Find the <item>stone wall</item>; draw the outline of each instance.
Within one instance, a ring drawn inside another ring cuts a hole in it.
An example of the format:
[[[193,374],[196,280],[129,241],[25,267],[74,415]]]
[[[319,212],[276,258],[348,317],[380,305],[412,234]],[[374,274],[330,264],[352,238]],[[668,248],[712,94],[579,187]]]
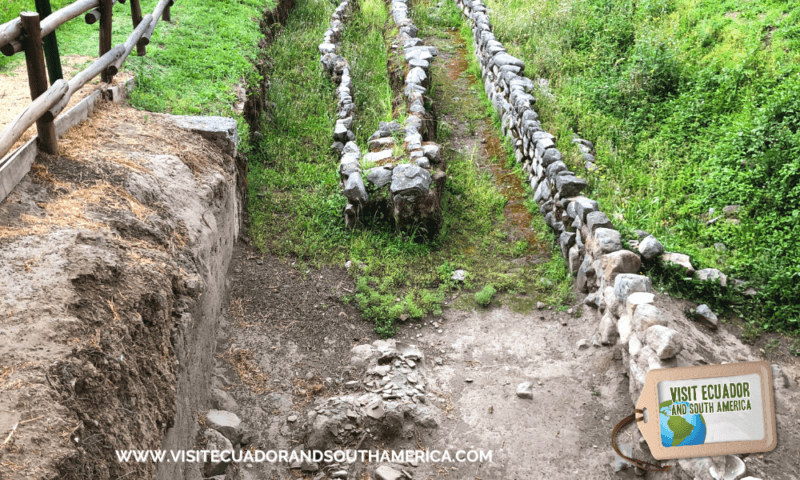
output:
[[[406,71],[402,94],[407,106],[408,114],[403,125],[397,122],[381,122],[379,128],[369,139],[368,151],[363,153],[354,140],[353,125],[356,109],[353,99],[354,88],[347,59],[337,54],[343,23],[352,11],[353,1],[344,0],[333,14],[330,28],[326,33],[324,43],[319,46],[321,62],[338,86],[338,118],[333,137],[335,142],[332,146],[340,155],[339,173],[342,193],[347,199],[344,215],[346,225],[351,228],[359,224],[359,218],[384,218],[400,231],[418,233],[429,239],[439,232],[442,222],[441,199],[446,177],[441,146],[432,141],[435,136],[435,123],[432,113],[425,108],[431,81],[430,63],[438,53],[434,47],[422,45],[422,40],[416,37],[418,29],[411,23],[407,0],[394,0],[391,4],[391,17],[398,30],[390,55],[404,55]]]
[[[533,107],[535,100],[529,93],[534,87],[532,80],[523,76],[525,63],[509,54],[493,33],[486,6],[479,0],[455,0],[472,24],[475,53],[480,66],[486,93],[502,120],[502,132],[514,143],[516,160],[522,164],[541,213],[556,235],[561,251],[576,279],[576,288],[587,294],[584,303],[594,311],[597,332],[590,342],[579,342],[579,348],[604,345],[619,348],[628,370],[630,398],[635,405],[643,387],[647,372],[652,369],[732,362],[758,359],[747,353],[730,333],[717,331],[718,319],[705,304],[696,309],[691,320],[682,315],[669,314],[656,306],[651,279],[638,273],[643,262],[661,261],[682,266],[688,275],[706,281],[718,281],[725,287],[727,280],[724,274],[714,269],[695,271],[686,255],[666,252],[658,239],[639,230],[639,239],[624,248],[621,236],[596,201],[581,195],[587,183],[569,170],[554,142],[554,136],[543,130]],[[679,461],[684,470],[704,479],[712,459],[686,459]],[[573,142],[583,155],[588,172],[594,170],[593,144],[575,137]],[[786,377],[776,364],[772,369],[778,386]],[[717,348],[716,344],[726,344],[729,348]]]

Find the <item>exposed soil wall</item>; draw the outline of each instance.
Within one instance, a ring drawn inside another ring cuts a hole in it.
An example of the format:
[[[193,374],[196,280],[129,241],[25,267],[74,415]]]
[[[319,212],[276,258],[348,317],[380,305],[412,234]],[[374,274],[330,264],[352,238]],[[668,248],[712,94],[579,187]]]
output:
[[[0,451],[0,478],[154,478],[157,467],[154,463],[118,463],[115,449],[159,449],[163,446],[193,447],[196,413],[206,401],[214,333],[224,291],[224,279],[240,221],[235,162],[230,153],[196,133],[176,126],[170,118],[109,104],[100,108],[90,120],[62,136],[60,157],[39,156],[32,170],[0,206],[0,279],[2,294],[0,305],[0,430],[6,434],[18,425]],[[180,471],[168,471],[159,478],[179,478]]]

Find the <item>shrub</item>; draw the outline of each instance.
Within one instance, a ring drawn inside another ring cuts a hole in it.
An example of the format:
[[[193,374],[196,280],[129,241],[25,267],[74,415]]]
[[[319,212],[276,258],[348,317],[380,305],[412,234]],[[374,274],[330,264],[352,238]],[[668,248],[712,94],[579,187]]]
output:
[[[497,291],[493,285],[490,284],[485,286],[482,290],[476,293],[474,297],[476,302],[483,307],[487,307],[491,303],[492,299],[497,292]]]

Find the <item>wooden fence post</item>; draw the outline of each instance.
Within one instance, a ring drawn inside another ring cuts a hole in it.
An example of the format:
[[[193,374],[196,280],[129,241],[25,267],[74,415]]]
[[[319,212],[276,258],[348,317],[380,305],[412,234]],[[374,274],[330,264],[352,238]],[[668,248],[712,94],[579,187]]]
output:
[[[34,100],[47,91],[48,87],[41,34],[40,18],[38,13],[30,12],[22,12],[20,16],[24,32],[23,46],[25,53],[28,77],[32,100]],[[58,155],[58,149],[54,122],[40,118],[37,122],[38,143],[41,150],[52,155]]]
[[[170,8],[174,3],[174,1],[170,1],[165,8],[162,17],[165,21],[170,22],[171,20],[171,8]]]
[[[57,40],[55,30],[43,38],[43,46],[46,59],[46,65],[51,85],[63,77]],[[50,0],[35,0],[36,9],[40,16],[40,20],[43,20],[52,13]]]
[[[101,13],[99,33],[99,56],[101,57],[111,50],[112,42],[112,25],[113,17],[112,13],[114,4],[113,0],[101,0]],[[114,77],[104,70],[101,75],[101,80],[106,83],[111,83]]]
[[[140,4],[139,0],[130,0],[131,4],[131,9],[133,24],[134,29],[139,25],[143,18]],[[136,48],[137,56],[146,56],[146,46],[142,44],[137,43]]]

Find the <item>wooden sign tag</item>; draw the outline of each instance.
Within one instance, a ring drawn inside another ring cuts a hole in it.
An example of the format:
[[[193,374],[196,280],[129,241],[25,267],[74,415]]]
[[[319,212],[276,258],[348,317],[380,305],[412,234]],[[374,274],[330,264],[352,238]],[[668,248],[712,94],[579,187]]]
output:
[[[642,413],[636,422],[654,457],[660,460],[680,458],[712,456],[770,451],[776,447],[777,441],[772,374],[771,366],[764,361],[731,364],[659,369],[650,370],[635,408]]]

